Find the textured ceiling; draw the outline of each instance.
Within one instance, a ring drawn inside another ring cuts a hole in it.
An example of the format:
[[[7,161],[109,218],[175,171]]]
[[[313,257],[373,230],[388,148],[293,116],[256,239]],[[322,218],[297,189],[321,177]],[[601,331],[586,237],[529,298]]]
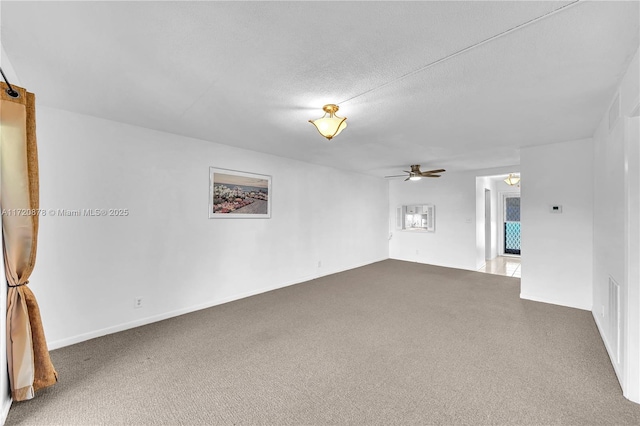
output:
[[[395,174],[413,164],[459,171],[519,164],[519,147],[591,137],[639,43],[639,2],[579,2],[527,25],[521,25],[571,3],[566,1],[462,2],[22,2],[1,1],[1,43],[22,85],[35,92],[40,104],[216,142],[378,176]],[[321,117],[324,103],[339,103],[341,116],[347,116],[349,127],[331,142],[322,138],[306,120]],[[434,65],[425,66],[506,31],[503,35]]]

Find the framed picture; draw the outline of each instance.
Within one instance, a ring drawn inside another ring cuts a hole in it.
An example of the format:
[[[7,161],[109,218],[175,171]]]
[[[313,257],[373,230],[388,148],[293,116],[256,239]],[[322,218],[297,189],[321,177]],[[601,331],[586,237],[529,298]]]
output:
[[[239,171],[210,167],[209,212],[209,218],[271,218],[271,176],[257,174]]]

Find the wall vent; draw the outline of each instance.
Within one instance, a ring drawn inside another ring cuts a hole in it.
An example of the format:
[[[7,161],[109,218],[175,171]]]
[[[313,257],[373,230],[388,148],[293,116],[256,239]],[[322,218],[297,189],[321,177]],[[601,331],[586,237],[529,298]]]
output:
[[[613,278],[609,277],[609,282],[608,291],[609,295],[608,310],[609,333],[610,339],[610,348],[613,352],[612,356],[616,363],[620,362],[621,325],[620,306],[620,286]]]
[[[619,94],[617,94],[609,110],[609,131],[612,131],[615,126],[620,115],[620,98]]]

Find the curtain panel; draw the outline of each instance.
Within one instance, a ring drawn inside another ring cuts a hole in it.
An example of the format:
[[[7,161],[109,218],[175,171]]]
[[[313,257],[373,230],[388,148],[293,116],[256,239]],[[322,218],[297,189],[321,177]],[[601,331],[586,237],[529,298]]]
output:
[[[37,390],[54,384],[57,380],[57,374],[50,359],[38,306],[34,295],[27,285],[35,264],[36,255],[39,213],[39,181],[35,123],[35,95],[22,88],[13,86],[19,94],[19,98],[13,98],[6,93],[7,86],[0,81],[0,206],[2,210],[2,236],[6,278],[8,287],[7,302],[7,356],[12,399],[16,401],[32,399]]]

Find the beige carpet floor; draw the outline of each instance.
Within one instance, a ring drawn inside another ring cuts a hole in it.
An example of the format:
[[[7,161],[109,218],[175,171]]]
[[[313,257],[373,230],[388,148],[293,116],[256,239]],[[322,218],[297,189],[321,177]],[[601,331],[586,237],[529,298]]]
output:
[[[625,400],[590,312],[518,299],[520,279],[399,261],[389,260],[52,351],[52,357],[60,375],[60,382],[31,401],[13,404],[6,425],[352,425],[503,424],[640,425],[640,406]]]

